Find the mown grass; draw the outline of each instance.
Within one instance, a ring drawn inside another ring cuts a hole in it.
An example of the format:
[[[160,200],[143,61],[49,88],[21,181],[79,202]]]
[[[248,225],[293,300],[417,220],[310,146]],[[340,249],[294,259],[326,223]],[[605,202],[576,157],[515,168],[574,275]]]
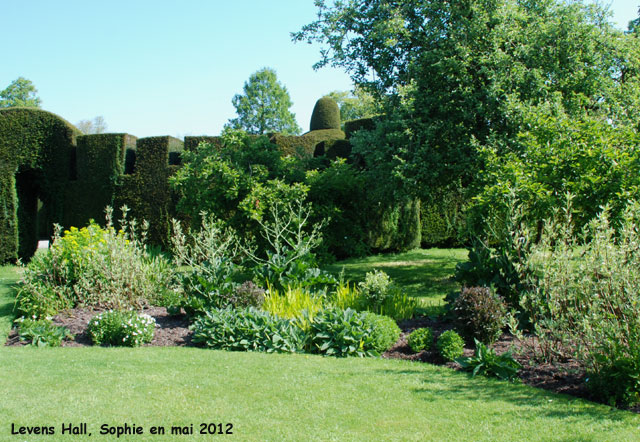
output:
[[[636,440],[640,430],[640,416],[592,403],[531,388],[483,378],[476,378],[441,367],[406,361],[374,359],[341,359],[311,355],[279,355],[256,353],[235,353],[189,348],[60,348],[50,349],[3,347],[0,351],[0,392],[0,440],[61,440],[61,425],[86,423],[93,436],[64,437],[70,440],[116,440],[113,435],[99,435],[101,425],[136,425],[144,428],[144,434],[120,437],[124,441],[213,439],[205,435],[176,436],[169,434],[172,426],[193,426],[196,434],[200,423],[231,423],[236,440],[420,440],[475,441],[548,440],[613,441]],[[13,307],[11,283],[17,279],[17,268],[0,269],[0,305]],[[11,424],[16,428],[23,426],[54,426],[55,436],[11,435]],[[8,329],[12,314],[10,308],[0,308],[0,322],[3,334]],[[164,426],[168,434],[163,436],[149,434],[150,426]]]
[[[468,254],[467,249],[418,249],[407,252],[395,254],[377,255],[364,258],[355,258],[341,261],[324,268],[337,276],[344,270],[344,278],[353,281],[360,281],[364,280],[366,273],[378,269],[387,273],[409,296],[419,299],[421,307],[420,313],[433,315],[441,312],[444,304],[444,298],[449,292],[460,289],[460,285],[453,280],[456,264],[466,261]]]
[[[115,440],[98,434],[102,424],[114,425],[133,424],[144,427],[146,434],[120,438],[124,440],[192,440],[198,437],[161,437],[148,434],[150,426],[197,426],[201,422],[232,423],[235,440],[492,440],[582,440],[635,440],[640,429],[640,416],[522,386],[468,376],[442,367],[396,360],[323,358],[318,356],[223,352],[188,348],[147,348],[135,349],[67,348],[57,349],[5,348],[0,350],[0,363],[4,372],[0,384],[4,399],[0,405],[0,439],[9,440],[10,425],[53,425],[58,435],[62,423],[87,423],[92,436],[73,440]],[[27,440],[59,440],[49,436]]]
[[[19,278],[19,272],[18,267],[12,266],[4,266],[0,268],[0,343],[4,343],[6,339],[14,318],[13,311],[15,299],[15,285]]]

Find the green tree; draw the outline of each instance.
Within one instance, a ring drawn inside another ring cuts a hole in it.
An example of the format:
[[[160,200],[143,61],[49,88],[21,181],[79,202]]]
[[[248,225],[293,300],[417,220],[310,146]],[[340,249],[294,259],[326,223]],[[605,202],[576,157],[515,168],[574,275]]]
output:
[[[341,122],[363,118],[371,117],[379,113],[378,106],[373,95],[367,92],[361,87],[355,87],[353,91],[333,91],[326,95],[335,100],[338,104],[340,111]]]
[[[637,57],[638,40],[617,31],[607,20],[605,12],[597,6],[579,1],[543,0],[431,0],[354,0],[332,3],[318,0],[318,19],[292,35],[295,41],[317,42],[323,45],[317,68],[329,65],[345,68],[356,84],[384,99],[386,120],[379,122],[376,137],[362,135],[355,140],[354,152],[364,156],[369,167],[381,169],[379,176],[393,177],[410,191],[426,198],[438,187],[446,187],[459,181],[467,189],[484,166],[481,148],[489,144],[497,148],[497,155],[521,149],[517,135],[524,124],[523,109],[544,104],[555,106],[570,118],[588,115],[608,119],[617,126],[637,124],[640,106]]]
[[[17,107],[32,107],[39,108],[41,104],[41,100],[37,95],[37,90],[31,81],[23,77],[20,77],[13,81],[7,88],[0,92],[0,108]]]
[[[288,90],[277,79],[276,72],[269,68],[264,68],[251,75],[249,79],[244,85],[244,93],[235,95],[232,100],[238,117],[230,120],[228,124],[232,128],[245,130],[248,134],[265,134],[269,132],[275,132],[293,135],[299,134],[301,130],[296,121],[295,116],[289,109],[292,105]]]

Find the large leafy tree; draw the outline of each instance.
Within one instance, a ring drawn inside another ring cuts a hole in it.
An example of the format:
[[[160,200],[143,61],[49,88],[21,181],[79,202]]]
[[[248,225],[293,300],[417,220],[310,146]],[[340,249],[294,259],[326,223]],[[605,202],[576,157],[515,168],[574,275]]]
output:
[[[0,108],[17,107],[32,107],[39,108],[41,104],[41,100],[37,95],[37,90],[31,81],[23,77],[20,77],[13,81],[7,88],[0,92]]]
[[[638,123],[638,98],[637,40],[618,31],[609,23],[603,9],[579,1],[541,0],[348,0],[331,4],[318,0],[318,20],[303,27],[293,38],[322,44],[321,58],[316,67],[330,65],[345,68],[351,75],[354,83],[385,99],[387,118],[379,123],[377,134],[361,135],[361,142],[356,141],[355,151],[373,160],[366,162],[382,176],[393,177],[394,186],[401,184],[412,192],[428,197],[435,187],[460,183],[469,187],[484,165],[481,147],[493,145],[498,155],[514,150],[523,150],[518,135],[524,125],[523,110],[546,105],[571,118],[587,115],[608,120],[619,127]]]
[[[236,94],[231,101],[236,109],[237,117],[229,121],[229,126],[236,129],[241,129],[251,134],[265,134],[269,132],[275,132],[294,135],[300,134],[301,130],[296,121],[295,116],[289,109],[292,105],[288,90],[277,79],[276,72],[269,68],[264,68],[251,75],[249,79],[244,85],[243,94]]]
[[[352,91],[333,91],[326,95],[335,100],[339,107],[340,111],[340,117],[342,122],[363,118],[372,117],[380,112],[378,105],[373,95],[369,93],[361,87],[357,87]]]

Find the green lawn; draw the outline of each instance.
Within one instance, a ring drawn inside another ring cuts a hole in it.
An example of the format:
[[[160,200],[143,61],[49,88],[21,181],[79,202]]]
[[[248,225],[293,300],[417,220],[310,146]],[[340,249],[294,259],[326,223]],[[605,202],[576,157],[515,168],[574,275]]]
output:
[[[565,396],[561,396],[524,386],[481,378],[471,379],[468,375],[428,364],[394,360],[320,357],[313,355],[278,355],[255,353],[236,353],[188,348],[146,348],[132,349],[91,348],[64,348],[50,349],[3,347],[0,351],[0,392],[0,440],[61,440],[61,425],[87,423],[91,437],[68,437],[69,440],[115,440],[115,436],[99,435],[101,425],[135,425],[143,428],[145,434],[121,437],[117,440],[174,440],[211,439],[211,436],[159,436],[149,434],[151,426],[164,426],[169,434],[172,426],[194,426],[194,433],[198,432],[200,423],[232,423],[235,440],[479,440],[496,441],[528,440],[633,441],[640,432],[640,416]],[[17,279],[16,268],[0,268],[0,335],[5,336],[10,324],[12,296],[8,286]],[[10,435],[12,426],[54,426],[55,436]],[[374,258],[371,262],[399,263],[398,256],[416,256],[425,261],[429,251]],[[350,261],[348,272],[366,271],[368,260],[363,260],[359,271],[357,261]],[[420,262],[415,266],[428,275],[442,274],[439,267],[430,272],[428,264]],[[402,279],[404,265],[388,266]]]
[[[13,314],[12,314],[15,298],[15,292],[14,285],[19,278],[18,268],[13,266],[0,267],[0,344],[5,342],[13,320]]]
[[[337,275],[343,270],[346,279],[353,281],[363,281],[366,273],[378,269],[387,273],[392,279],[396,283],[406,291],[408,295],[419,299],[422,307],[422,313],[434,314],[439,312],[445,296],[452,290],[459,290],[461,286],[452,279],[457,264],[466,260],[469,252],[465,249],[419,249],[397,254],[376,255],[364,258],[350,259],[325,267],[325,269]]]

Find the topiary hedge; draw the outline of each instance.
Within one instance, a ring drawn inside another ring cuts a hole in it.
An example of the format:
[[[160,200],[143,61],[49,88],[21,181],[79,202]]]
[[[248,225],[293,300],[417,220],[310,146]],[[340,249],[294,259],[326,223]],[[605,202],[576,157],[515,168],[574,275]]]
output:
[[[306,133],[301,136],[291,136],[279,134],[275,134],[270,137],[270,141],[278,146],[284,155],[313,156],[317,145],[322,142],[344,139],[346,134],[339,129],[325,129],[323,130],[316,130]]]
[[[50,227],[54,222],[63,223],[67,183],[73,176],[72,164],[74,159],[76,138],[81,132],[65,120],[49,112],[33,108],[9,108],[0,110],[0,263],[12,261],[19,257],[28,258],[33,254],[37,246],[39,223]],[[38,220],[38,201],[42,202],[42,209]]]
[[[339,130],[341,125],[340,112],[337,102],[333,98],[327,97],[323,97],[318,100],[315,105],[312,114],[310,124],[310,131],[333,129]]]
[[[178,139],[166,136],[137,139],[136,152],[136,165],[134,174],[123,177],[117,191],[115,201],[116,209],[126,204],[131,211],[129,215],[139,220],[145,220],[149,222],[149,242],[157,244],[165,244],[168,238],[170,219],[175,216],[175,208],[176,198],[170,188],[168,179],[178,168],[180,164],[171,164],[171,158],[178,158],[183,150],[183,143]]]

